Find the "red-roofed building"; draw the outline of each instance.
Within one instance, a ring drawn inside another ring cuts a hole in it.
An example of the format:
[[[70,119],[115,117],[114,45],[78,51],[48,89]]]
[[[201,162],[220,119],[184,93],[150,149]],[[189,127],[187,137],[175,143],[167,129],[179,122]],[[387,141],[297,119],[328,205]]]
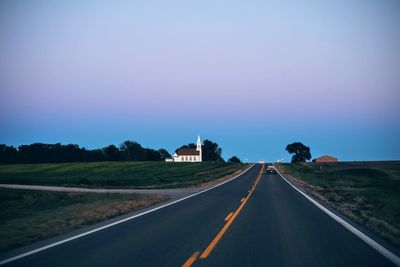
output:
[[[324,156],[319,157],[312,161],[325,163],[328,162],[336,162],[339,160],[336,158],[328,155],[324,155]]]

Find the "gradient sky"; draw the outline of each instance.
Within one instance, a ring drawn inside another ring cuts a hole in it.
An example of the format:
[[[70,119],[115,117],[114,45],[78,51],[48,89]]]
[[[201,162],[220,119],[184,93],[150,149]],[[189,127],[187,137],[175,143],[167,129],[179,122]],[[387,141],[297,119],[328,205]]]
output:
[[[284,148],[289,142],[300,141],[311,147],[313,158],[327,153],[343,160],[371,160],[400,159],[400,2],[395,0],[291,1],[152,1],[27,1],[1,0],[0,9],[0,142],[15,146],[36,142],[57,143],[75,143],[88,148],[95,148],[120,143],[127,139],[139,141],[143,146],[155,148],[166,147],[171,153],[180,145],[195,141],[197,134],[221,144],[225,158],[235,155],[248,161],[290,159]]]

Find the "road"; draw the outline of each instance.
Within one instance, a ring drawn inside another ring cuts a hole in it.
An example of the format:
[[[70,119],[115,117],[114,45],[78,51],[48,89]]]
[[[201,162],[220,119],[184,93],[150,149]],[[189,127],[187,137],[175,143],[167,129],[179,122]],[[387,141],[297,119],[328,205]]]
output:
[[[260,174],[261,165],[257,164],[240,177],[223,185],[175,204],[114,226],[51,248],[6,264],[6,266],[180,266],[185,263],[194,266],[395,266],[391,262],[367,244],[323,212],[288,184],[278,174]]]

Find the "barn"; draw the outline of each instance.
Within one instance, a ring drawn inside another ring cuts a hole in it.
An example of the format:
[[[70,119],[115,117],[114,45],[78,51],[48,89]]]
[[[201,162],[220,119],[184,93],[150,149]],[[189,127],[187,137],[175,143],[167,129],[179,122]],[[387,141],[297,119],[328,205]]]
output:
[[[330,162],[337,162],[338,160],[338,159],[332,156],[326,155],[319,157],[313,160],[315,162],[319,162],[323,163]]]

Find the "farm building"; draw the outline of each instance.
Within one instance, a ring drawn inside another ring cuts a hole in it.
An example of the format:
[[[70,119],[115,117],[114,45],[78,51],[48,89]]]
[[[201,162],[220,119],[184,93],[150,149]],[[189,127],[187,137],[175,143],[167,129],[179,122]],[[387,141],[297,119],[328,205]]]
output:
[[[324,163],[327,162],[336,162],[339,160],[336,158],[328,155],[324,155],[324,156],[319,157],[313,160],[313,162],[320,162]]]

